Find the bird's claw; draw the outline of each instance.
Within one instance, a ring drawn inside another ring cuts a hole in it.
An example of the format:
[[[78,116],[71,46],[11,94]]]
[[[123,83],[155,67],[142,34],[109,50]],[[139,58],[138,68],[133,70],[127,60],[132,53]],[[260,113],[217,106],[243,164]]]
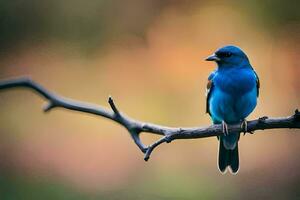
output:
[[[243,131],[244,136],[248,131],[248,122],[245,120],[243,120],[241,124],[241,128]]]
[[[222,121],[222,129],[224,136],[225,136],[229,135],[228,126],[225,121]]]

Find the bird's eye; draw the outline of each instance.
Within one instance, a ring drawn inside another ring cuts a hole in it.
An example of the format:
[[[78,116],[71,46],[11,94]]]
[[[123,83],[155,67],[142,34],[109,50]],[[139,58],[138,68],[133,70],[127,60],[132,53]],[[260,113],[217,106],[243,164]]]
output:
[[[224,57],[230,57],[232,54],[233,53],[227,52],[225,54],[224,52]]]
[[[222,58],[223,57],[229,57],[233,54],[230,52],[218,52],[217,55],[218,56]]]

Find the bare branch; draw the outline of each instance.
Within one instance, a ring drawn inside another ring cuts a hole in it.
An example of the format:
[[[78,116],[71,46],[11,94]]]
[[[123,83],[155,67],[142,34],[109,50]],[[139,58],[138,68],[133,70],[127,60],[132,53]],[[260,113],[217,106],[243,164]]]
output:
[[[48,103],[44,108],[45,112],[52,110],[54,108],[59,107],[67,109],[101,116],[114,121],[125,127],[132,137],[135,143],[145,155],[144,160],[146,161],[149,159],[152,152],[156,147],[163,143],[168,143],[177,139],[191,139],[218,136],[223,134],[222,125],[213,125],[205,127],[183,128],[177,128],[162,126],[135,120],[127,116],[118,110],[111,96],[108,98],[108,102],[112,110],[112,111],[100,106],[85,103],[66,98],[63,97],[49,91],[30,79],[26,78],[18,78],[14,79],[0,81],[0,90],[3,89],[15,88],[19,87],[30,88],[46,99]],[[300,113],[297,109],[294,114],[288,117],[274,118],[263,117],[252,121],[248,121],[247,126],[247,132],[252,133],[257,130],[288,128],[300,128]],[[161,135],[164,136],[149,146],[145,146],[141,141],[139,135],[144,132]],[[242,132],[244,131],[240,124],[229,125],[229,132]]]

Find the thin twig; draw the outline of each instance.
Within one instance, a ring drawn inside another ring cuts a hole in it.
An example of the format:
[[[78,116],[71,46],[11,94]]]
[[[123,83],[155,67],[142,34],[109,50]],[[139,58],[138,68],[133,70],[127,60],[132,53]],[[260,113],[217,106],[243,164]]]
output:
[[[112,97],[108,97],[108,102],[112,110],[99,106],[69,99],[58,95],[49,91],[37,83],[27,78],[19,78],[0,81],[0,89],[7,89],[19,87],[29,88],[33,90],[43,97],[48,100],[48,104],[43,108],[46,113],[54,108],[59,107],[67,109],[101,116],[114,121],[125,127],[129,132],[135,143],[145,155],[144,160],[147,161],[150,157],[151,154],[156,147],[163,143],[168,143],[177,139],[191,139],[218,136],[223,134],[222,125],[213,125],[205,127],[185,128],[176,128],[157,125],[140,121],[134,120],[118,110],[116,105]],[[274,118],[263,117],[252,121],[247,121],[247,132],[252,133],[257,130],[288,128],[300,128],[300,113],[297,109],[294,114],[288,117]],[[164,136],[149,146],[145,146],[141,141],[139,135],[144,132],[161,135]],[[240,124],[233,124],[228,127],[229,132],[242,132],[244,131]]]

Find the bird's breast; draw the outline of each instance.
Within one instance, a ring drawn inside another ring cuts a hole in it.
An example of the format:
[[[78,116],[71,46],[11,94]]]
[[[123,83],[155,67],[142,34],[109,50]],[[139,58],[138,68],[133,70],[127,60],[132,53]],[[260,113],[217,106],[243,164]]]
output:
[[[229,70],[218,72],[217,76],[214,79],[214,83],[217,88],[232,95],[240,96],[251,91],[252,89],[256,87],[256,78],[254,73],[252,69],[239,69],[241,70],[235,69],[231,69],[233,70]]]
[[[250,73],[246,71],[242,72],[231,71],[230,73],[218,74],[214,79],[214,89],[212,92],[211,97],[209,101],[210,110],[213,118],[218,121],[222,121],[223,120],[229,123],[235,123],[245,118],[252,112],[256,105],[257,101],[257,96],[255,75]]]

